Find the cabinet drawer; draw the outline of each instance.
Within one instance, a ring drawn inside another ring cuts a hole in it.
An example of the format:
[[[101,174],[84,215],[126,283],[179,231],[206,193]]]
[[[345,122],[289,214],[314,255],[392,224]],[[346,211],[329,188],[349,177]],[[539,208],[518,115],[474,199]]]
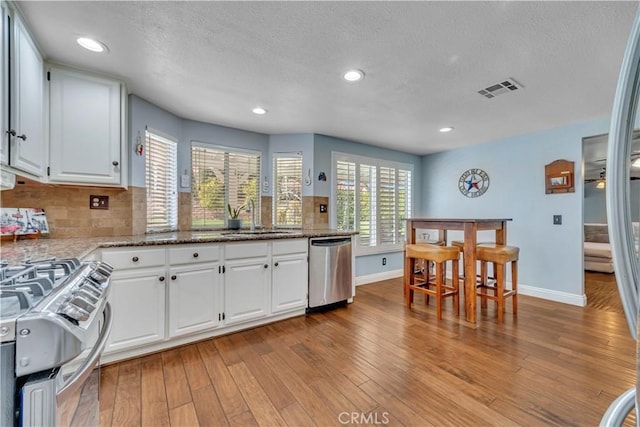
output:
[[[274,240],[272,244],[272,254],[275,255],[287,254],[296,253],[307,253],[308,249],[308,239],[294,239],[290,240]]]
[[[102,260],[113,266],[115,270],[146,267],[164,266],[165,262],[165,248],[161,249],[141,249],[119,250],[103,250],[102,255]]]
[[[225,248],[225,259],[237,259],[241,258],[262,257],[268,255],[268,242],[257,242],[255,243],[247,243],[227,244]]]
[[[198,262],[207,262],[219,260],[219,246],[215,245],[190,245],[188,246],[182,246],[173,248],[169,248],[169,264],[173,265]]]

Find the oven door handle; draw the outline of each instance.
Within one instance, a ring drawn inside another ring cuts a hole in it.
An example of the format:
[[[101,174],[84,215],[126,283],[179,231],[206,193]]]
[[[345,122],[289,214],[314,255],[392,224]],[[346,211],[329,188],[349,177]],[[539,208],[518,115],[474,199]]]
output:
[[[107,302],[104,308],[104,325],[99,337],[90,354],[78,370],[77,369],[56,394],[57,401],[64,401],[69,393],[75,392],[77,388],[81,387],[92,372],[95,365],[97,364],[108,339],[112,325],[112,317],[110,304]]]

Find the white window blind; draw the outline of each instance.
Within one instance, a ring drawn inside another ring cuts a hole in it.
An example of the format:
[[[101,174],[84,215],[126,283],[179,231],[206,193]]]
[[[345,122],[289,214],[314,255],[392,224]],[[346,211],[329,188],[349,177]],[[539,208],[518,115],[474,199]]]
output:
[[[401,249],[406,235],[406,218],[410,216],[412,209],[412,165],[333,152],[334,180],[332,184],[332,203],[335,209],[332,213],[332,226],[339,230],[355,230],[360,232],[357,238],[359,253]]]
[[[164,231],[177,229],[177,141],[158,135],[146,129],[145,133],[146,145],[146,167],[147,219],[147,231]]]
[[[192,174],[192,228],[219,228],[226,227],[228,217],[227,204],[234,209],[241,206],[239,218],[243,220],[243,226],[250,224],[252,214],[244,209],[251,198],[255,207],[255,216],[256,224],[260,224],[260,153],[250,151],[235,151],[229,148],[215,146],[208,144],[192,142],[191,154]]]
[[[275,227],[301,227],[302,223],[302,156],[298,153],[276,153],[273,158],[274,184],[273,223]]]

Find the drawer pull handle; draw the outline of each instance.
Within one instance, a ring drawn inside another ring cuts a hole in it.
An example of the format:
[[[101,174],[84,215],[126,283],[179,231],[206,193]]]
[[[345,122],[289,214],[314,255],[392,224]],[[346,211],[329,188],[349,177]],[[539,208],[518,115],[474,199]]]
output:
[[[276,267],[278,267],[279,263],[277,262],[273,265]]]
[[[177,276],[176,275],[172,275],[171,278],[171,280],[176,280],[177,278]]]
[[[268,268],[268,264],[264,264],[264,268],[267,269]]]
[[[193,257],[196,258],[198,258],[199,255],[196,251],[194,254],[193,252]]]
[[[119,164],[119,162],[118,161],[114,161],[113,160],[112,165],[117,167]]]
[[[138,262],[139,260],[140,259],[136,256],[135,255],[132,259],[133,262]]]
[[[163,282],[165,279],[165,277],[163,276],[161,276],[157,279],[161,282]]]

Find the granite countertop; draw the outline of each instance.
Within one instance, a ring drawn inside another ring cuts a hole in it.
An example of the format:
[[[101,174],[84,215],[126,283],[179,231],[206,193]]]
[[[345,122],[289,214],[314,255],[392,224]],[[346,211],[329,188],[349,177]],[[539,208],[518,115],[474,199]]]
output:
[[[15,242],[2,242],[0,249],[0,258],[7,261],[12,265],[28,260],[33,261],[50,258],[66,258],[70,257],[83,258],[96,249],[132,246],[144,246],[178,244],[244,241],[341,236],[352,236],[357,232],[342,232],[333,230],[303,229],[301,230],[261,230],[253,234],[245,230],[234,231],[228,230],[213,230],[160,233],[125,236],[94,237],[84,238],[47,238],[19,240]]]

